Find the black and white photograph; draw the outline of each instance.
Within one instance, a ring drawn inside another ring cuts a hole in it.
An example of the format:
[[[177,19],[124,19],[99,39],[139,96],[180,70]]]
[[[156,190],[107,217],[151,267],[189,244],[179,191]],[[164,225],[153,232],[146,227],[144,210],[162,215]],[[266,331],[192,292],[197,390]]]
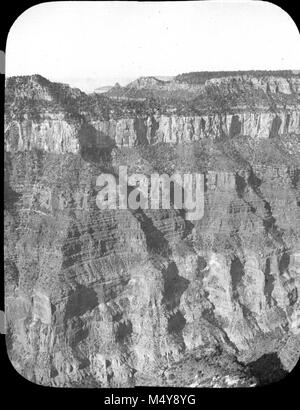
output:
[[[5,339],[9,361],[18,374],[36,385],[54,388],[130,388],[134,387],[203,388],[256,388],[281,381],[293,371],[300,357],[300,34],[291,16],[277,5],[262,1],[169,1],[165,2],[105,1],[58,1],[41,3],[27,9],[15,20],[8,34],[5,55],[4,210]]]

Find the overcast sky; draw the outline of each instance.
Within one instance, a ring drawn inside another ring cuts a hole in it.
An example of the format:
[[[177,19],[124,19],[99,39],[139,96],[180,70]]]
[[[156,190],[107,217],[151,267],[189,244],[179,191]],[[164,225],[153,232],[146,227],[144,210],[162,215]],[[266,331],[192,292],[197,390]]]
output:
[[[38,73],[51,80],[67,82],[86,91],[90,91],[99,86],[114,84],[118,80],[122,85],[137,77],[150,75],[159,76],[170,76],[189,71],[269,69],[300,69],[300,35],[294,22],[284,11],[271,3],[256,1],[240,1],[234,2],[226,1],[141,3],[135,2],[57,2],[40,4],[27,10],[15,21],[8,35],[6,54],[6,75],[24,75]]]

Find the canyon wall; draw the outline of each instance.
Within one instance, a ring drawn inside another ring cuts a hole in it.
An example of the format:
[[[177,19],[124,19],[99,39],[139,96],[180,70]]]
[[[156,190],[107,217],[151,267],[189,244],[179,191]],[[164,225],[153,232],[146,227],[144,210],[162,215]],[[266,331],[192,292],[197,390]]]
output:
[[[45,80],[38,88],[30,78],[30,89],[37,100],[34,106],[38,113],[31,111],[23,115],[19,107],[16,118],[12,114],[19,99],[29,96],[25,79],[17,81],[16,91],[11,88],[7,107],[5,173],[5,297],[7,321],[7,346],[11,362],[18,372],[28,379],[42,385],[84,387],[125,387],[137,385],[202,386],[247,386],[272,382],[281,378],[295,366],[300,354],[299,305],[300,280],[299,171],[299,108],[296,104],[277,112],[248,108],[239,113],[212,113],[190,116],[152,112],[106,119],[68,112],[62,104],[51,111],[39,101],[53,101],[53,91],[44,92]],[[121,209],[101,211],[96,204],[96,178],[103,173],[118,175],[119,166],[127,166],[129,172],[153,173],[196,172],[204,174],[204,217],[197,221],[187,221],[184,210]],[[64,87],[60,93],[76,100],[83,96]],[[281,89],[275,92],[288,92],[283,80]]]
[[[159,142],[172,143],[186,143],[196,141],[205,138],[217,139],[234,137],[238,135],[243,135],[254,139],[271,138],[290,133],[300,133],[300,112],[295,110],[273,113],[269,112],[197,116],[193,117],[157,115],[145,118],[139,117],[105,121],[94,121],[89,124],[90,128],[87,133],[87,138],[90,137],[94,146],[102,148],[112,144],[118,147],[133,147],[137,145],[152,144]],[[45,120],[38,122],[27,120],[20,122],[16,121],[10,124],[7,130],[6,147],[7,151],[22,151],[34,148],[51,152],[62,153],[66,152],[79,153],[80,149],[80,135],[88,128],[84,123],[80,129],[80,126],[59,118],[57,119]]]

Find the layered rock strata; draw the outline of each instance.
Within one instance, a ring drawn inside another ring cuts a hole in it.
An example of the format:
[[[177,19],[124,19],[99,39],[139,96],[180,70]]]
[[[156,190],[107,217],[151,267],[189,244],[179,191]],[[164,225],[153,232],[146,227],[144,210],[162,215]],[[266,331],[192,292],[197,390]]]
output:
[[[7,347],[12,364],[24,377],[39,384],[55,386],[122,387],[138,385],[209,386],[213,387],[250,386],[267,383],[280,379],[295,366],[300,354],[299,323],[300,264],[299,187],[299,133],[298,77],[250,78],[253,86],[272,96],[272,109],[264,103],[218,113],[219,107],[211,107],[197,115],[170,114],[157,108],[122,106],[123,118],[114,117],[118,104],[103,96],[89,97],[77,90],[51,83],[38,76],[10,79],[7,84],[6,114],[5,201],[5,297],[7,320]],[[128,172],[159,173],[201,172],[205,177],[204,217],[197,221],[187,221],[184,210],[170,209],[163,210],[139,209],[98,210],[96,178],[103,173],[117,175],[120,165],[128,167]],[[234,77],[208,79],[202,86],[185,84],[194,93],[212,86],[221,92],[225,84],[231,94],[236,88]],[[100,113],[107,104],[110,110],[108,119]],[[238,89],[247,88],[249,81],[242,78]],[[156,82],[150,81],[137,86],[157,87]],[[282,96],[289,96],[289,105],[282,107]]]

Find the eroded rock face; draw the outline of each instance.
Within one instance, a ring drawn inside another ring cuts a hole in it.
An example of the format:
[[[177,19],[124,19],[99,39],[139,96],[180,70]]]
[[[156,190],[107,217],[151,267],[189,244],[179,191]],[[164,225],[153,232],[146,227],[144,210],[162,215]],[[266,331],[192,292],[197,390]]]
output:
[[[152,112],[134,113],[122,118],[96,118],[95,111],[88,113],[89,104],[82,109],[78,101],[84,97],[81,92],[62,87],[63,109],[52,105],[56,101],[59,86],[35,77],[8,85],[6,137],[5,212],[6,309],[8,327],[7,344],[10,357],[16,369],[27,378],[40,384],[58,386],[121,387],[138,385],[233,386],[260,384],[280,378],[294,367],[299,357],[300,228],[299,223],[299,108],[295,101],[287,109],[270,112],[249,106],[240,112],[214,113],[208,112],[193,116]],[[193,172],[203,173],[205,178],[204,217],[197,221],[188,221],[183,210],[122,209],[100,211],[96,205],[96,179],[102,172],[117,175],[120,165],[128,167],[128,172],[158,173]],[[280,94],[296,97],[298,80],[276,79],[263,80],[251,79],[254,88],[265,89],[280,106]],[[236,88],[230,79],[217,78],[208,85],[222,89],[224,82]],[[20,101],[26,97],[36,100],[39,117],[27,101],[23,113]],[[138,86],[163,87],[155,81],[143,81]],[[65,99],[69,99],[74,113],[68,111]]]
[[[290,133],[300,133],[300,111],[291,111],[272,113],[268,112],[219,115],[189,117],[181,116],[167,116],[163,115],[144,118],[140,117],[105,121],[93,121],[91,125],[91,136],[92,144],[99,148],[108,147],[112,144],[121,147],[130,147],[161,142],[168,143],[187,143],[209,138],[217,139],[224,138],[230,138],[242,135],[255,139],[275,138]],[[28,120],[20,122],[13,122],[7,129],[6,147],[7,151],[19,151],[30,150],[34,148],[57,153],[80,153],[80,137],[87,129],[79,129],[78,125],[70,124],[66,120],[49,119],[38,123]]]
[[[40,122],[35,122],[31,120],[25,120],[21,122],[13,122],[9,124],[7,131],[9,133],[9,137],[6,141],[6,147],[7,151],[23,151],[35,149],[39,149],[50,152],[65,153],[71,152],[75,153],[79,153],[78,127],[75,127],[60,116],[56,119],[51,118]]]

